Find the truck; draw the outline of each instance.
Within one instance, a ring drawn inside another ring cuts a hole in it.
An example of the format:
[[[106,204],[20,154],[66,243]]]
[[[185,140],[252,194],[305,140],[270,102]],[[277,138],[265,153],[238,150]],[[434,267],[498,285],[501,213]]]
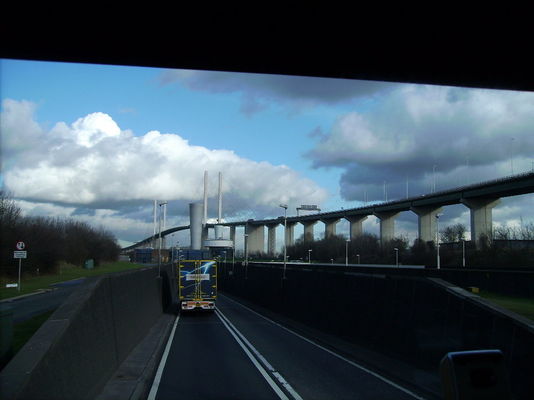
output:
[[[215,311],[215,303],[217,296],[217,265],[215,260],[180,260],[177,264],[178,296],[180,303],[180,310],[185,311],[206,310],[211,311]]]

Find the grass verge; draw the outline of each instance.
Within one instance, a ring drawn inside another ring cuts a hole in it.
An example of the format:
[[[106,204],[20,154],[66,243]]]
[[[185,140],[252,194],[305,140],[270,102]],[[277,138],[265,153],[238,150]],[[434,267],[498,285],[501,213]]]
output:
[[[52,315],[55,310],[51,310],[42,314],[37,315],[27,320],[13,325],[13,333],[11,345],[11,351],[2,360],[0,366],[0,370],[4,368],[9,362],[30,339],[41,326]]]
[[[0,278],[0,299],[4,299],[32,293],[44,289],[49,289],[51,284],[77,279],[84,277],[89,277],[116,272],[143,267],[144,265],[132,263],[124,261],[119,261],[102,264],[94,269],[85,269],[81,267],[65,264],[61,265],[58,273],[35,276],[23,276],[21,283],[21,290],[19,291],[15,288],[5,288],[6,284],[16,282],[16,280],[8,279],[4,277]]]
[[[500,295],[489,292],[483,291],[479,293],[480,297],[484,298],[494,303],[515,313],[530,319],[534,321],[534,299],[514,297]]]
[[[15,324],[13,328],[13,339],[12,346],[13,354],[16,354],[33,335],[46,320],[52,315],[55,310],[53,310],[33,317],[29,319],[19,323]]]

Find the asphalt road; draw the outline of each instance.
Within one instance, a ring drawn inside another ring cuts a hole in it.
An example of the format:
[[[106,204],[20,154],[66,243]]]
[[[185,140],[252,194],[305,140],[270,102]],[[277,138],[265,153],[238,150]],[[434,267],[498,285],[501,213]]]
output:
[[[82,279],[78,279],[72,281],[64,282],[53,286],[50,291],[29,295],[17,298],[7,299],[2,301],[2,306],[8,306],[12,309],[13,315],[13,322],[16,323],[22,322],[34,316],[50,311],[54,310],[60,306],[68,297],[84,280]]]
[[[153,384],[149,399],[174,399],[178,398],[197,399],[350,399],[411,400],[424,398],[407,389],[371,371],[268,319],[227,297],[220,295],[217,301],[217,310],[213,313],[180,314],[176,321]]]

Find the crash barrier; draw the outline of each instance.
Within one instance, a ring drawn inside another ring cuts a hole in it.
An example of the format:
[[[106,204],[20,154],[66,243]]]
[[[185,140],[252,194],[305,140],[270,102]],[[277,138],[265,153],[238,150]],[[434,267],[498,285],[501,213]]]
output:
[[[239,297],[305,325],[359,346],[401,361],[432,374],[439,382],[438,365],[445,354],[456,351],[484,349],[497,349],[502,351],[512,393],[516,399],[528,399],[528,394],[534,393],[534,382],[531,378],[534,374],[534,322],[497,307],[479,297],[441,279],[407,275],[393,269],[349,269],[302,265],[286,269],[286,280],[282,280],[282,267],[278,265],[255,263],[245,267],[236,265],[234,269],[223,269],[219,279],[220,290]]]
[[[161,278],[157,267],[137,269],[97,277],[89,279],[58,308],[0,373],[0,391],[2,399],[90,399],[100,392],[107,381],[132,350],[145,336],[164,311],[171,308],[176,296],[170,289],[175,283],[171,266],[161,267]]]

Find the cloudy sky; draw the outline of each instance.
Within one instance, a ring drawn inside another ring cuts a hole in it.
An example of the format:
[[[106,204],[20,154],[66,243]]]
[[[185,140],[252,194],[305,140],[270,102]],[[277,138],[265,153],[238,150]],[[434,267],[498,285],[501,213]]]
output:
[[[433,185],[439,190],[534,170],[534,93],[381,82],[201,71],[8,60],[0,60],[2,187],[16,198],[26,215],[70,216],[111,230],[122,245],[137,241],[153,234],[153,199],[168,200],[167,227],[188,224],[188,203],[202,200],[204,170],[209,173],[210,217],[216,217],[217,173],[223,172],[223,217],[228,221],[281,216],[280,202],[289,204],[288,215],[295,215],[297,205],[316,204],[324,211],[362,206],[365,202],[378,202],[431,192]],[[532,195],[504,199],[494,211],[494,223],[514,226],[534,221]],[[415,213],[402,213],[397,219],[396,232],[415,239],[417,224]],[[443,224],[463,223],[469,227],[469,212],[461,205],[444,208]],[[378,233],[377,219],[370,216],[363,226],[366,231]],[[187,246],[189,240],[185,232],[172,238]],[[338,233],[347,234],[348,222],[338,223]],[[317,224],[316,237],[322,236],[324,230]],[[296,236],[300,235],[303,227],[297,227]]]

